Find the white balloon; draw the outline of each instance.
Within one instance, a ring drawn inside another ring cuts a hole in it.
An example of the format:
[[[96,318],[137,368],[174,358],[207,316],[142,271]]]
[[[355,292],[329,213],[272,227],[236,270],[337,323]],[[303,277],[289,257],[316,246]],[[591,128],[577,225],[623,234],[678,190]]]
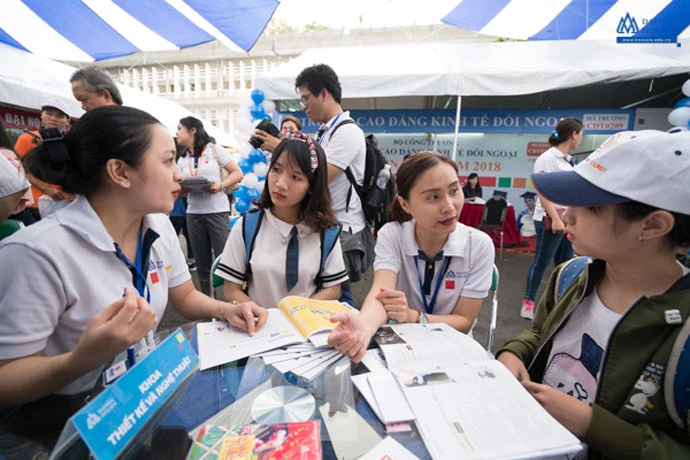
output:
[[[258,177],[265,177],[268,171],[268,165],[265,163],[259,162],[254,164],[253,171]]]
[[[272,113],[276,110],[276,105],[274,101],[270,100],[264,100],[262,104],[263,107],[266,113]]]
[[[253,132],[254,128],[254,125],[249,117],[238,117],[235,123],[235,128],[246,136],[242,136],[247,138],[249,134]]]
[[[257,187],[258,190],[263,191],[263,190],[265,186],[265,180],[263,180],[258,182]]]
[[[248,107],[246,106],[241,106],[237,111],[237,116],[238,118],[241,117],[251,118],[251,115]]]
[[[690,121],[690,107],[681,107],[675,109],[670,112],[668,116],[668,120],[671,125],[678,126],[687,126]]]
[[[244,176],[243,183],[245,183],[243,184],[249,188],[256,188],[257,185],[259,181],[257,175],[253,173],[249,173]]]
[[[253,147],[247,142],[242,142],[238,148],[238,152],[241,154],[242,158],[246,158],[250,155],[249,154],[253,149]]]
[[[685,96],[690,97],[690,80],[689,78],[682,86],[682,91]]]
[[[242,107],[246,107],[248,111],[249,106],[253,105],[253,101],[251,98],[251,91],[249,90],[244,90],[239,92],[238,93],[237,100],[241,108]]]

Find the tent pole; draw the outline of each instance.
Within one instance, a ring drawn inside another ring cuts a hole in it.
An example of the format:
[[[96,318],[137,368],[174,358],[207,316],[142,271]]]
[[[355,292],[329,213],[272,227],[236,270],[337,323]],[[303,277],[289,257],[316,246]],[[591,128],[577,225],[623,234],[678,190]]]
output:
[[[459,94],[457,99],[456,116],[455,123],[454,138],[453,147],[451,159],[456,162],[457,154],[457,148],[458,140],[459,126],[461,107],[461,103],[462,99]]]

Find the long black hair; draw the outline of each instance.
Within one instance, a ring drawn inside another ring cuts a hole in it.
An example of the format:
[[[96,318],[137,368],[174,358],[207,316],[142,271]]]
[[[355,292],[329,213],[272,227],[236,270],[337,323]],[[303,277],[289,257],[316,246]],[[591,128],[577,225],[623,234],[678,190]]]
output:
[[[192,116],[188,116],[179,120],[179,122],[183,127],[189,131],[195,128],[194,141],[192,151],[193,156],[198,157],[200,156],[205,146],[212,141],[211,137],[207,133],[204,128],[202,121]]]

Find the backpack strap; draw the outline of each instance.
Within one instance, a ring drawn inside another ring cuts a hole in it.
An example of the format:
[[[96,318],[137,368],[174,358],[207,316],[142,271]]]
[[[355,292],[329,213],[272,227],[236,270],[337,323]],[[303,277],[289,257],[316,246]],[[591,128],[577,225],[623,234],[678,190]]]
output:
[[[317,291],[321,291],[323,288],[323,284],[324,280],[322,276],[326,261],[332,251],[335,244],[338,239],[342,229],[342,225],[338,224],[323,230],[320,235],[321,245],[321,256],[319,270],[316,277],[316,281]]]
[[[362,200],[360,186],[357,184],[353,174],[350,167],[348,167],[344,171],[352,187],[349,188],[346,200],[346,212],[349,212],[349,206],[352,194],[353,187],[358,194]],[[329,139],[329,143],[335,133],[341,126],[349,124],[357,124],[354,120],[350,119],[346,119],[335,125],[328,133]],[[365,140],[365,150],[366,148],[366,138]]]
[[[670,417],[679,427],[690,429],[690,421],[689,417],[690,411],[690,320],[686,319],[685,323],[677,337],[672,348],[666,368],[664,380],[664,396]]]
[[[554,291],[555,297],[555,304],[559,301],[563,294],[567,289],[582,272],[591,261],[590,257],[581,256],[572,259],[565,264],[561,269],[558,275]]]
[[[264,213],[263,208],[258,210],[254,210],[247,212],[244,216],[242,229],[243,233],[243,237],[245,244],[245,256],[246,270],[245,274],[246,278],[245,286],[248,287],[252,273],[250,261],[255,245],[256,238],[263,219]]]

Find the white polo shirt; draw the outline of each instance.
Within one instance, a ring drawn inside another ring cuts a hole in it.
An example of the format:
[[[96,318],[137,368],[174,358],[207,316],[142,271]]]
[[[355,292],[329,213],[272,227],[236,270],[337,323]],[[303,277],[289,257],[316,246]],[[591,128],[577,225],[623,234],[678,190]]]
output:
[[[123,297],[124,287],[133,287],[132,276],[126,265],[116,257],[114,241],[85,197],[80,195],[73,203],[0,243],[0,336],[0,359],[18,358],[43,350],[46,356],[53,356],[72,351],[76,346],[89,320],[97,313]],[[175,232],[167,216],[160,214],[151,214],[144,218],[144,234],[149,227],[161,236],[152,244],[147,280],[151,305],[160,319],[168,302],[168,288],[180,285],[191,278]],[[57,392],[65,395],[92,389],[102,369],[96,369]]]
[[[548,172],[567,171],[572,170],[573,166],[570,164],[571,158],[569,154],[564,154],[555,147],[551,147],[539,156],[535,163],[533,170],[535,174]],[[545,211],[541,204],[539,197],[537,195],[533,219],[535,221],[542,221]],[[554,206],[558,209],[565,209],[566,207],[554,203]]]
[[[180,157],[177,164],[186,179],[194,177],[205,177],[210,180],[221,183],[222,179],[219,163],[224,167],[229,161],[234,161],[228,152],[224,148],[208,143],[199,158],[198,165],[198,169],[194,163],[194,158],[190,153],[185,157]],[[230,212],[230,207],[227,194],[222,191],[214,194],[203,192],[190,192],[188,196],[187,214],[207,214],[225,212]],[[214,157],[213,152],[214,146],[218,161]]]
[[[366,148],[363,131],[358,125],[351,123],[339,127],[331,140],[329,131],[345,120],[351,119],[348,111],[344,111],[324,124],[324,132],[320,143],[326,154],[327,162],[343,170],[343,173],[337,175],[329,184],[332,201],[332,206],[344,231],[350,229],[354,234],[364,228],[366,224],[361,202],[353,187],[348,211],[346,211],[347,195],[351,185],[344,171],[350,167],[358,184],[363,184],[366,161]]]
[[[320,266],[321,254],[320,233],[314,231],[305,225],[298,223],[299,259],[298,281],[291,291],[287,291],[285,276],[286,254],[291,231],[293,226],[275,217],[267,208],[258,232],[250,261],[252,274],[247,295],[256,303],[265,308],[277,307],[280,301],[288,295],[311,297],[316,291],[315,280]],[[234,226],[227,241],[217,270],[215,274],[233,283],[244,284],[246,280],[246,257],[245,244],[242,230],[243,217]],[[324,288],[341,284],[348,279],[342,255],[339,238],[326,260],[322,275]]]
[[[443,250],[444,258],[434,263],[435,273],[431,286],[431,293],[427,296],[427,302],[430,306],[439,276],[443,276],[438,292],[433,314],[450,315],[460,297],[475,298],[484,298],[487,294],[491,284],[495,252],[492,240],[483,232],[458,223],[454,232],[450,234]],[[416,222],[412,220],[404,223],[389,222],[379,230],[376,248],[375,270],[388,269],[398,274],[396,289],[402,291],[406,294],[409,307],[424,313],[424,303],[421,296],[420,279],[424,279],[425,262],[419,257],[419,272],[416,267],[414,257],[418,256],[419,248],[414,235]],[[448,267],[444,275],[445,257],[451,258]]]

